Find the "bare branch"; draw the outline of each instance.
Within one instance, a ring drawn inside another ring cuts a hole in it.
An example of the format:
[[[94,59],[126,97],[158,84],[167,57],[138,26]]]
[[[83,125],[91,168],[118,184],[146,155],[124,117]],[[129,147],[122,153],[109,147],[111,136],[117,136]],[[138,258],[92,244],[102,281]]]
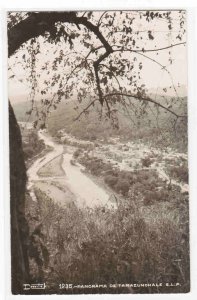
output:
[[[149,97],[139,96],[135,94],[118,93],[111,93],[106,95],[105,96],[104,94],[103,99],[105,99],[109,97],[118,96],[122,96],[129,97],[139,100],[147,101],[156,105],[159,107],[160,107],[169,112],[178,118],[187,118],[187,115],[179,115],[167,107],[166,107],[150,98]]]
[[[171,73],[169,71],[166,66],[162,65],[161,63],[154,59],[144,54],[139,51],[134,50],[130,49],[125,49],[123,50],[114,50],[114,52],[123,52],[121,51],[128,52],[126,51],[131,52],[132,52],[142,56],[150,60],[155,63],[161,67],[161,69],[166,71],[170,77],[172,84],[173,88],[178,99],[179,99],[179,97],[176,89],[174,83]]]
[[[97,24],[98,28],[101,24],[101,21],[103,17],[105,14],[106,13],[108,12],[106,11],[104,11],[102,15],[100,17]]]
[[[85,11],[82,16],[83,18],[87,12],[88,11]]]
[[[94,105],[95,102],[99,100],[97,99],[96,99],[92,101],[88,106],[83,109],[80,113],[74,120],[75,121],[77,121],[81,116],[83,114],[87,111],[88,111],[89,108],[93,105]]]
[[[123,46],[113,45],[122,49],[119,50],[124,51],[130,51],[138,53],[141,52],[145,53],[146,52],[155,52],[164,50],[178,46],[182,45],[186,45],[186,42],[179,42],[181,43],[172,44],[172,45],[160,48],[150,49],[124,49]],[[114,52],[116,51],[115,49]]]

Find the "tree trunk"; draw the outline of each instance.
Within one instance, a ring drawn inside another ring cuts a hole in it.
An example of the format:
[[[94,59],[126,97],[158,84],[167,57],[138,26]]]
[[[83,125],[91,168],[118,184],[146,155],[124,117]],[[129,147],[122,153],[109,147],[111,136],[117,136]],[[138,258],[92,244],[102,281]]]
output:
[[[10,202],[11,224],[11,263],[12,285],[12,293],[17,294],[21,293],[23,289],[23,284],[29,282],[29,268],[27,251],[28,245],[27,246],[29,232],[27,222],[25,218],[25,200],[26,178],[26,169],[24,159],[20,129],[14,114],[14,111],[9,103],[9,135],[10,157]]]
[[[10,146],[10,203],[11,211],[10,209],[11,217],[11,256],[12,278],[12,292],[15,294],[22,293],[22,283],[29,283],[28,248],[28,225],[25,218],[25,199],[26,177],[26,170],[24,160],[20,130],[18,125],[11,105],[9,103],[9,124]],[[20,47],[23,44],[32,38],[34,38],[54,30],[55,23],[59,22],[64,22],[76,24],[80,31],[79,25],[83,25],[92,32],[93,32],[103,45],[108,53],[113,50],[100,31],[98,27],[94,25],[85,17],[78,17],[76,12],[46,12],[34,13],[32,12],[29,16],[12,27],[8,32],[8,57],[11,57]]]

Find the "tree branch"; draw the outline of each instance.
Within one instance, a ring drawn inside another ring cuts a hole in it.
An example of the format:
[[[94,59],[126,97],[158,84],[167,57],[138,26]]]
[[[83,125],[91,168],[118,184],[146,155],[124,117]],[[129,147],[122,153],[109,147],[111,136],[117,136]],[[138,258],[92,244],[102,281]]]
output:
[[[95,102],[99,100],[97,99],[96,99],[92,101],[88,106],[84,108],[74,120],[75,121],[77,121],[81,116],[83,114],[87,111],[88,111],[89,108],[93,105],[94,105]]]
[[[105,99],[109,97],[118,96],[122,96],[129,97],[139,100],[147,101],[156,105],[160,107],[169,112],[178,118],[187,118],[187,115],[179,115],[167,107],[166,107],[159,103],[148,97],[139,96],[135,94],[118,93],[109,93],[111,94],[104,95],[103,98]]]
[[[97,88],[98,88],[99,97],[101,105],[103,105],[102,92],[101,90],[99,77],[98,73],[99,63],[104,59],[111,53],[114,52],[112,48],[100,31],[98,26],[96,26],[90,22],[87,18],[83,16],[78,18],[76,12],[41,12],[39,13],[32,13],[29,17],[24,20],[20,22],[9,30],[8,31],[8,53],[9,57],[24,43],[28,41],[29,39],[37,37],[45,34],[45,32],[50,31],[57,21],[62,22],[73,23],[77,25],[83,25],[92,32],[93,32],[100,41],[106,50],[106,52],[98,58],[98,60],[94,62],[94,67],[96,79]]]
[[[103,101],[102,92],[100,85],[100,81],[98,71],[100,62],[101,62],[113,52],[112,48],[111,50],[107,51],[102,55],[99,57],[97,61],[95,61],[93,65],[94,65],[94,69],[96,78],[96,82],[98,90],[99,96],[99,100],[101,104],[102,105],[103,105]]]
[[[128,52],[126,51],[131,52],[132,52],[142,56],[155,63],[161,67],[161,69],[166,71],[170,77],[174,91],[178,99],[179,99],[179,97],[176,89],[174,83],[172,76],[168,69],[166,67],[156,60],[148,56],[143,53],[142,53],[139,51],[134,50],[130,49],[125,49],[123,50],[115,50],[112,52],[123,52],[121,51]]]
[[[172,44],[172,45],[160,48],[152,49],[125,49],[121,46],[115,45],[113,45],[122,49],[118,50],[114,50],[114,52],[117,51],[128,51],[137,52],[135,53],[140,52],[144,52],[142,53],[149,52],[155,52],[164,50],[178,46],[182,45],[186,45],[186,42],[182,42],[180,43]]]
[[[98,28],[101,24],[101,21],[103,17],[107,12],[108,11],[104,11],[100,17],[97,24]]]
[[[80,17],[77,16],[76,12],[41,12],[37,13],[33,11],[27,18],[21,21],[17,24],[8,30],[8,53],[9,57],[24,43],[28,41],[29,39],[37,37],[44,34],[48,31],[49,32],[54,27],[55,23],[59,22],[68,23],[72,23],[78,25],[84,25],[88,29],[95,34],[105,48],[108,53],[113,49],[111,47],[100,31],[98,27],[93,24],[84,16]]]
[[[109,70],[110,71],[112,75],[115,79],[119,87],[119,90],[122,90],[122,88],[119,81],[117,77],[114,73],[115,72],[112,72],[108,66],[102,63],[102,64],[99,65],[102,66]]]
[[[107,97],[118,95],[123,96],[131,97],[151,102],[157,105],[171,113],[177,117],[186,117],[184,116],[179,116],[174,112],[168,108],[157,102],[149,98],[139,97],[135,95],[131,95],[122,93],[114,93],[103,96],[100,84],[99,73],[99,64],[112,53],[118,51],[128,51],[136,53],[145,57],[153,61],[159,65],[166,70],[160,63],[146,56],[143,52],[159,51],[171,48],[180,45],[184,45],[186,42],[179,43],[165,47],[157,49],[143,49],[139,50],[125,49],[121,46],[115,46],[122,48],[118,50],[113,49],[101,32],[100,33],[99,27],[93,24],[83,15],[80,17],[78,17],[76,12],[31,12],[28,17],[9,29],[8,32],[8,53],[10,57],[21,45],[29,40],[29,39],[44,35],[47,31],[50,32],[57,22],[72,23],[77,25],[83,25],[88,29],[95,34],[95,35],[100,41],[102,45],[98,49],[101,47],[104,47],[106,51],[94,62],[94,68],[96,80],[97,87],[99,96],[99,100],[101,104],[105,101],[109,110],[109,106],[107,101]],[[86,57],[88,57],[93,50],[91,50]]]

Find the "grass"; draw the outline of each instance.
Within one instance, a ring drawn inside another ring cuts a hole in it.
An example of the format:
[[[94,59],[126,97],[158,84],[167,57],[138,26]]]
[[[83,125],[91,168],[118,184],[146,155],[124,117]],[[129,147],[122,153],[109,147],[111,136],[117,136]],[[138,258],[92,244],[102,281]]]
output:
[[[172,197],[169,202],[158,202],[150,206],[145,206],[143,202],[143,194],[130,190],[128,198],[115,209],[109,210],[103,207],[93,209],[79,209],[72,203],[65,209],[56,204],[41,191],[37,189],[36,194],[38,201],[35,207],[31,207],[31,201],[27,202],[27,208],[29,223],[35,229],[31,230],[36,238],[36,228],[40,226],[37,242],[37,259],[32,256],[31,263],[32,277],[34,281],[39,277],[39,270],[35,268],[35,261],[41,261],[43,281],[47,282],[48,289],[46,293],[70,293],[66,290],[61,291],[57,288],[59,283],[86,284],[131,283],[163,283],[163,288],[147,287],[133,288],[132,291],[125,287],[112,292],[133,293],[176,293],[189,291],[189,253],[188,230],[188,198],[183,195]],[[97,293],[102,291],[95,289],[76,289],[73,293]],[[165,287],[166,282],[182,284],[177,287]],[[108,287],[103,291],[111,294],[112,290]],[[36,214],[37,224],[31,220]],[[45,245],[46,249],[40,246],[40,244]]]
[[[167,170],[170,176],[174,179],[184,183],[188,183],[188,166],[186,161],[184,161],[181,165],[177,166],[178,165],[169,166],[168,165]]]

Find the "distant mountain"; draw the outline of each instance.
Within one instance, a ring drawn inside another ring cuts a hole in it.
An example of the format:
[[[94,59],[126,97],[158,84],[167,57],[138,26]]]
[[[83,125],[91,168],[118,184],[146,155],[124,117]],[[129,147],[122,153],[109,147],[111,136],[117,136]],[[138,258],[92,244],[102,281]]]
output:
[[[111,133],[111,122],[103,116],[102,121],[99,121],[99,116],[98,111],[100,108],[99,104],[89,109],[88,114],[83,114],[78,121],[73,121],[92,99],[84,99],[81,104],[77,100],[66,101],[62,100],[62,102],[58,105],[56,110],[52,110],[48,117],[47,124],[48,128],[52,135],[56,135],[59,129],[63,129],[72,134],[85,137],[91,128],[91,133],[98,131],[103,134],[106,130]],[[117,104],[114,108],[116,109],[120,128],[136,128],[154,127],[157,121],[156,115],[159,112],[160,127],[163,124],[168,124],[168,119],[172,117],[172,115],[164,109],[156,107],[152,104],[148,104],[145,114],[141,113],[143,110],[143,103],[134,99],[130,98],[131,105],[125,108],[121,104]],[[170,108],[175,112],[182,115],[187,113],[187,98],[179,95],[180,99],[176,98],[173,103],[173,107],[171,106],[172,98],[165,90],[162,94],[161,87],[158,91],[156,99],[154,98],[155,94],[154,88],[149,91],[149,95],[158,102]],[[26,113],[31,109],[31,101],[25,101],[23,102],[17,101],[12,104],[18,121],[26,122],[27,120],[31,122],[37,119],[35,113],[30,116]],[[183,86],[180,90],[182,95],[186,92]],[[38,108],[41,102],[36,101]],[[131,108],[135,107],[136,111]],[[76,108],[78,105],[78,111]]]
[[[13,103],[12,102],[12,106],[16,117],[19,122],[32,122],[37,119],[34,111],[30,116],[28,113],[31,109],[32,105],[30,101],[26,101],[20,102],[21,101]],[[38,105],[39,105],[39,102],[35,103]]]
[[[9,99],[12,105],[17,105],[15,104],[22,103],[28,101],[28,94],[18,94],[14,96],[13,95],[9,95]]]

